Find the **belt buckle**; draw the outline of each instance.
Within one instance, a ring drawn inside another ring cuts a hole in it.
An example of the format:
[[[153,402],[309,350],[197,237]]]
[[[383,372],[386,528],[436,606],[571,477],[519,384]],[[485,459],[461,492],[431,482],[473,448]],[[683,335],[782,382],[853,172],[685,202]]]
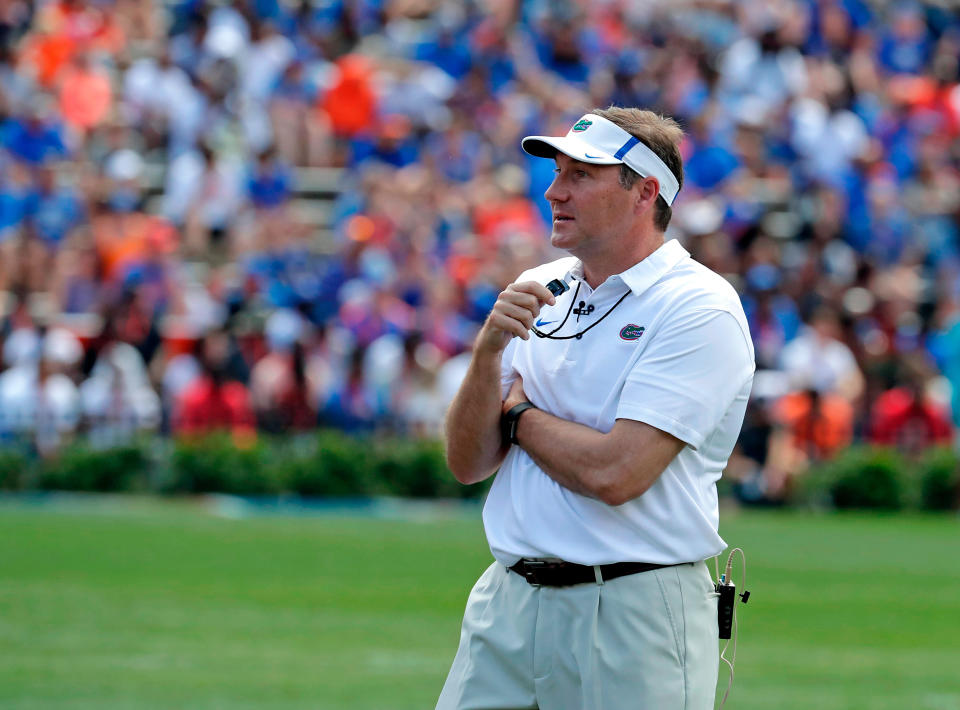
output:
[[[528,559],[526,558],[522,560],[523,564],[523,577],[530,585],[536,588],[543,586],[539,580],[538,571],[557,566],[558,562],[546,559]]]

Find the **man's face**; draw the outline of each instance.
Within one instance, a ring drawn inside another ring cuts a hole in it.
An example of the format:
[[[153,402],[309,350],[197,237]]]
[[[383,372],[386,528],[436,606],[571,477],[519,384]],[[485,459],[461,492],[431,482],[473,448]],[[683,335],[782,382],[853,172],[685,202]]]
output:
[[[553,182],[544,194],[551,205],[553,218],[551,242],[554,246],[565,250],[587,262],[593,254],[602,254],[618,239],[623,239],[628,233],[633,220],[634,190],[625,190],[619,183],[620,165],[604,166],[580,162],[558,152],[555,158],[557,165]]]

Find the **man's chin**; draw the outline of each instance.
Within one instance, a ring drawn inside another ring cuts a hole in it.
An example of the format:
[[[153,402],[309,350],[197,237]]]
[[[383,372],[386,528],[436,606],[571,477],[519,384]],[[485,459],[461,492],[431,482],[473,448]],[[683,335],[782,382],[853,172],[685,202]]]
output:
[[[552,246],[561,249],[568,249],[576,244],[576,240],[572,234],[566,233],[562,229],[558,231],[555,226],[551,233],[550,241]]]

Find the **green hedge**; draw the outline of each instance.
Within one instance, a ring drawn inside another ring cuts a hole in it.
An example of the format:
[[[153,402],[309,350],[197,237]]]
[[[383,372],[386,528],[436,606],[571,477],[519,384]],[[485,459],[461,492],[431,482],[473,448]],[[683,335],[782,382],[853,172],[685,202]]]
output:
[[[839,509],[862,509],[895,510],[907,507],[907,465],[894,450],[866,447],[852,447],[833,459],[813,468],[805,474],[804,488],[809,496],[832,505]]]
[[[951,449],[932,449],[918,460],[908,460],[893,449],[857,445],[848,449],[832,460],[819,464],[803,475],[795,501],[811,502],[841,509],[867,509],[892,511],[906,509],[941,510],[954,510],[960,508],[960,458]]]
[[[123,492],[148,489],[148,459],[145,449],[137,446],[127,446],[110,449],[93,449],[82,443],[67,448],[55,459],[46,460],[39,465],[37,471],[38,488],[45,490],[94,491],[103,492]]]
[[[0,449],[0,490],[13,491],[19,491],[29,488],[29,475],[30,463],[28,457],[14,449]]]
[[[54,459],[36,460],[16,449],[0,448],[0,490],[147,491],[174,494],[223,493],[248,496],[300,495],[306,497],[365,498],[373,495],[424,498],[480,498],[488,488],[491,480],[470,487],[459,484],[448,471],[439,441],[374,437],[355,437],[328,430],[294,437],[263,437],[237,440],[226,434],[187,440],[147,439],[122,448],[96,449],[81,441],[66,448]],[[800,478],[792,503],[823,505],[840,509],[867,509],[886,510],[919,509],[939,511],[960,509],[960,458],[950,449],[930,450],[921,460],[907,460],[890,449],[854,446],[833,460],[814,467]]]
[[[270,464],[273,460],[268,446],[260,440],[255,440],[239,445],[229,436],[224,434],[180,442],[175,446],[170,459],[170,478],[160,485],[161,490],[170,493],[208,493],[219,492],[240,495],[268,495],[281,493],[285,487],[276,475],[276,466]]]
[[[326,429],[310,436],[237,439],[225,433],[175,441],[155,439],[120,448],[97,450],[82,442],[67,447],[54,458],[36,461],[13,449],[0,449],[0,490],[19,491],[32,489],[106,492],[139,490],[173,494],[223,493],[248,496],[294,494],[306,497],[340,497],[359,498],[379,495],[426,498],[480,498],[488,488],[489,482],[468,487],[459,484],[447,470],[442,445],[436,441],[373,437],[357,438]]]
[[[947,449],[939,449],[928,452],[921,463],[920,470],[920,507],[926,510],[955,510],[960,509],[960,458],[954,451]]]
[[[361,497],[390,492],[377,484],[374,474],[374,442],[368,439],[355,439],[330,431],[323,431],[311,442],[299,442],[299,447],[290,445],[286,456],[280,459],[280,477],[285,481],[290,491],[305,497]]]

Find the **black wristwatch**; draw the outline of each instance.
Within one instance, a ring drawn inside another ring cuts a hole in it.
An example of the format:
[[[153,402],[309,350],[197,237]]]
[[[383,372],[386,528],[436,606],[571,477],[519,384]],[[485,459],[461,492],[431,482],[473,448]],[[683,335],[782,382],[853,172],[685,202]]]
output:
[[[522,414],[529,409],[536,408],[531,402],[525,401],[514,406],[503,415],[501,421],[503,436],[510,444],[519,444],[516,436],[519,418]]]

